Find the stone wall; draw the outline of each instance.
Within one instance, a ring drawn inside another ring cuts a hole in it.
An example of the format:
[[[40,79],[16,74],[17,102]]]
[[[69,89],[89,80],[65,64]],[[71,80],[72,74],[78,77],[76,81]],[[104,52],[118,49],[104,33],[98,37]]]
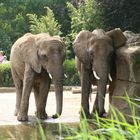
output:
[[[134,34],[133,32],[129,31],[125,31],[124,34],[126,36],[127,40],[127,44],[123,47],[118,49],[116,53],[116,57],[117,57],[116,61],[117,73],[117,78],[116,87],[113,94],[112,102],[111,104],[120,111],[124,114],[129,122],[132,122],[132,118],[131,117],[133,113],[129,103],[128,103],[127,99],[127,95],[131,98],[132,98],[133,101],[139,105],[139,107],[136,107],[136,115],[140,117],[140,34]],[[120,96],[123,97],[125,97],[125,99],[120,98]]]

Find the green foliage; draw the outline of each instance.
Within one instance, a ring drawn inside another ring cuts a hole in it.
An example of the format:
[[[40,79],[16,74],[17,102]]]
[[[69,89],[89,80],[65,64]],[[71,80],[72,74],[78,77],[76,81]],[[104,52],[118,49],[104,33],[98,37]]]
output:
[[[13,83],[12,74],[11,76],[10,62],[6,63],[4,63],[0,64],[0,87],[10,87],[14,85]]]
[[[13,42],[25,32],[26,32],[28,27],[28,23],[26,21],[26,16],[25,18],[24,14],[26,10],[25,5],[19,4],[13,0],[9,0],[11,1],[6,1],[0,2],[0,50],[4,51],[8,59],[9,59],[11,46],[12,46]]]
[[[131,30],[131,31],[139,33],[140,31],[139,24],[140,26],[140,7],[139,9],[140,1],[138,0],[109,0],[111,1],[103,0],[98,0],[102,6],[103,6],[105,10],[104,11],[103,17],[104,23],[108,29],[110,29],[118,27],[122,29],[123,30]]]
[[[56,34],[66,36],[67,40],[68,50],[69,54],[68,58],[74,57],[74,55],[71,46],[76,33],[83,29],[86,29],[91,31],[96,28],[105,28],[108,30],[119,26],[123,30],[131,30],[134,32],[140,32],[140,27],[139,29],[140,22],[139,18],[140,18],[139,10],[140,0],[113,0],[109,1],[105,0],[82,0],[83,2],[78,4],[78,1],[74,0],[41,0],[43,1],[35,0],[0,0],[0,30],[2,31],[0,39],[1,45],[0,43],[0,48],[4,50],[9,58],[10,47],[12,43],[25,33],[29,32],[31,28],[29,21],[29,17],[27,17],[28,12],[32,15],[33,21],[37,20],[38,23],[32,23],[37,27],[34,32],[42,32],[42,30],[46,32],[55,32],[52,34]],[[55,14],[49,15],[50,19],[47,19],[46,14],[46,6],[51,8]],[[46,30],[46,21],[49,21],[47,27],[51,28]],[[66,3],[70,1],[72,3]],[[54,18],[56,20],[51,20]],[[60,30],[61,27],[61,32]]]
[[[73,59],[69,60],[65,60],[64,65],[64,71],[67,76],[67,77],[64,82],[64,85],[69,86],[75,86],[80,85],[80,82],[78,73],[76,67],[75,60]]]
[[[79,76],[77,72],[77,70],[75,66],[75,60],[73,59],[71,60],[66,60],[64,63],[64,69],[65,73],[67,76],[67,78],[65,78],[64,83],[65,86],[73,86],[71,85],[75,86],[80,85]],[[10,62],[6,63],[4,63],[0,64],[0,87],[3,87],[14,86],[14,84],[12,78],[10,66]]]
[[[55,15],[55,17],[62,26],[61,25],[61,30],[63,34],[63,36],[66,36],[70,31],[71,26],[70,22],[70,18],[68,14],[68,10],[67,7],[66,2],[71,2],[71,0],[52,0],[54,1],[50,0],[47,0],[48,6],[49,7],[52,9]]]
[[[92,31],[96,28],[104,28],[103,23],[102,17],[103,9],[100,5],[100,4],[95,1],[97,0],[85,0],[85,2],[84,3],[80,3],[76,6],[75,7],[72,3],[68,2],[67,5],[69,11],[69,15],[71,19],[71,32],[66,36],[68,49],[68,58],[74,58],[74,53],[72,47],[72,42],[74,41],[75,37],[79,31],[83,30],[87,30]]]
[[[26,11],[26,6],[25,6],[26,4],[19,3],[18,1],[12,0],[10,1],[6,1],[0,2],[0,28],[5,31],[8,36],[10,37],[12,42],[13,42],[20,36],[25,32],[26,32],[28,27],[28,22],[27,24],[25,15]]]
[[[10,38],[6,33],[4,30],[0,29],[0,50],[4,51],[4,52],[7,57],[8,58],[9,58],[10,52],[10,48],[12,43]]]
[[[79,128],[74,130],[73,129],[73,134],[68,136],[64,137],[65,140],[139,140],[140,136],[140,119],[135,113],[138,107],[140,110],[139,104],[135,104],[137,103],[133,100],[134,101],[133,103],[129,97],[126,97],[125,100],[127,101],[128,105],[132,107],[131,110],[132,116],[129,116],[120,112],[120,111],[115,108],[111,106],[111,110],[110,117],[108,118],[101,118],[97,115],[99,114],[95,114],[95,118],[91,120],[88,120],[85,116],[84,118],[80,120]],[[127,121],[126,116],[131,118],[133,121],[130,123]],[[119,98],[123,98],[125,97],[121,97]]]
[[[30,27],[30,31],[33,33],[37,33],[46,32],[50,34],[51,35],[61,35],[60,27],[61,29],[61,27],[57,21],[54,16],[54,14],[52,10],[50,8],[46,7],[47,11],[47,15],[45,16],[41,16],[39,19],[36,14],[27,14],[28,18],[29,16]]]
[[[94,0],[85,0],[85,3],[83,4],[79,4],[78,7],[74,7],[71,3],[67,3],[68,9],[70,10],[70,14],[69,15],[71,19],[71,27],[72,31],[71,32],[73,37],[75,37],[76,34],[83,29],[92,31],[93,30],[96,28],[103,28],[103,24],[101,18],[101,17],[103,10],[98,3]]]

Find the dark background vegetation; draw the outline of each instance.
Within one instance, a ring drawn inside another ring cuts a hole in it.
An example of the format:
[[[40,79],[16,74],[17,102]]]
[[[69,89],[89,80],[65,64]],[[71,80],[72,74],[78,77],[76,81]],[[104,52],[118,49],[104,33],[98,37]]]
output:
[[[0,0],[0,50],[3,50],[9,59],[11,46],[19,37],[28,32],[36,33],[43,32],[52,32],[59,35],[64,36],[66,41],[67,47],[67,58],[65,64],[67,70],[68,78],[65,82],[66,86],[67,85],[79,84],[79,80],[77,83],[77,72],[75,68],[74,55],[72,48],[72,43],[75,36],[80,30],[85,29],[92,31],[96,28],[103,28],[105,31],[120,27],[123,31],[126,30],[130,30],[136,33],[140,32],[140,0],[9,0]],[[49,7],[50,11],[44,7]],[[3,72],[0,77],[4,77]],[[2,69],[0,66],[0,73]],[[75,75],[75,77],[72,76]]]

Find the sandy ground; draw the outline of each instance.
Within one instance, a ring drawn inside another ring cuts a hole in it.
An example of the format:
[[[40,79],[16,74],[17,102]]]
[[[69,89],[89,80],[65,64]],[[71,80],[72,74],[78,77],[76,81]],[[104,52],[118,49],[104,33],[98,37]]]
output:
[[[61,117],[57,119],[52,119],[51,116],[55,113],[56,107],[55,96],[54,92],[50,92],[49,95],[47,102],[46,111],[48,115],[50,118],[44,121],[46,122],[53,123],[57,123],[61,122],[66,123],[74,123],[79,122],[79,114],[81,98],[81,94],[73,94],[71,90],[69,91],[64,91],[63,110]],[[22,123],[18,122],[16,116],[13,115],[15,107],[15,92],[10,92],[12,93],[0,93],[0,125],[17,125]],[[34,97],[33,93],[31,93],[29,107],[28,116],[29,114],[29,122],[27,123],[31,123],[36,120],[34,113],[35,111],[35,106]],[[92,94],[92,95],[90,103],[91,109],[92,109],[93,104],[96,94]],[[106,97],[106,102],[105,107],[107,111],[108,109],[108,94]]]

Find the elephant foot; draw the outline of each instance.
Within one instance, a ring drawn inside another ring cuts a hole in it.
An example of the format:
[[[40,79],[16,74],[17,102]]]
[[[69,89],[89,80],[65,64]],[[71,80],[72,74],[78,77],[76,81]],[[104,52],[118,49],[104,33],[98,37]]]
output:
[[[57,114],[52,115],[52,118],[55,119],[59,118],[60,116],[61,115],[57,113]]]
[[[41,113],[43,112],[37,112],[35,113],[37,118],[44,120],[48,118],[48,114],[47,116],[46,112]]]
[[[17,117],[17,120],[23,122],[28,121],[28,117],[29,116],[25,115],[19,113]]]

